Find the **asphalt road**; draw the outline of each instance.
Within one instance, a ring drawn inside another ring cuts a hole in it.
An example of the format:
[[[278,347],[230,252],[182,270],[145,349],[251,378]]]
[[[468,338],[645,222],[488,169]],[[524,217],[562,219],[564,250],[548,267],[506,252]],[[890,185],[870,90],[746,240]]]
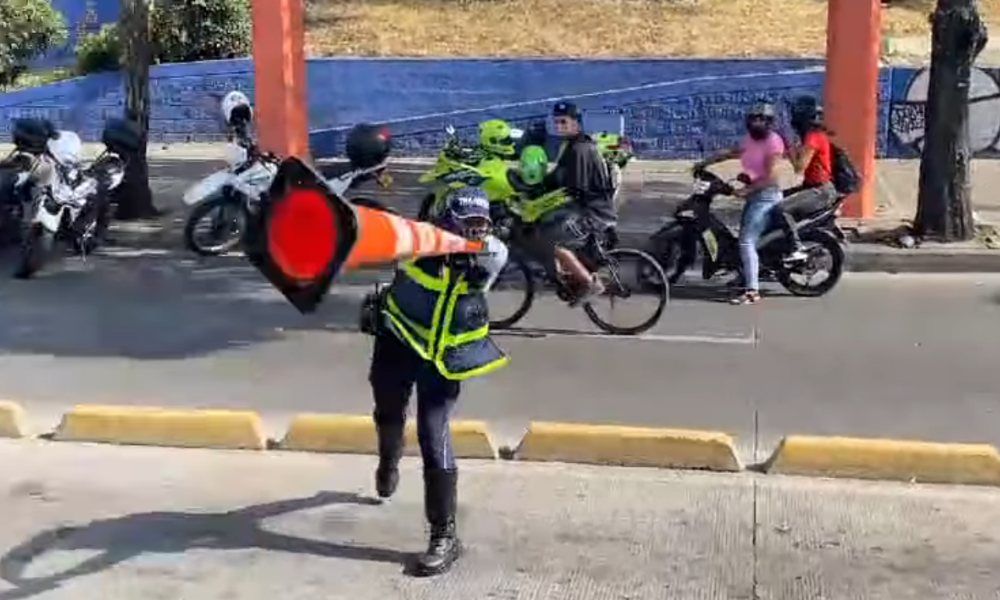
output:
[[[746,458],[761,457],[783,433],[803,433],[906,437],[969,442],[1000,442],[1000,371],[995,367],[1000,345],[996,327],[1000,278],[969,276],[903,276],[850,274],[828,298],[809,300],[775,296],[754,307],[730,307],[713,288],[678,289],[659,326],[646,339],[601,338],[580,311],[572,311],[551,297],[544,298],[523,323],[528,330],[499,338],[514,359],[508,369],[468,385],[458,416],[489,419],[504,441],[514,439],[529,420],[609,422],[727,430],[738,435]],[[370,340],[351,331],[360,296],[377,274],[352,277],[331,296],[318,315],[301,317],[235,256],[197,261],[169,251],[110,250],[84,263],[72,258],[33,282],[4,281],[0,295],[0,397],[22,400],[46,429],[58,411],[78,402],[127,403],[204,407],[252,407],[268,415],[277,434],[290,414],[301,411],[364,413],[371,409],[366,377]]]
[[[676,204],[691,193],[691,180],[688,174],[675,163],[664,163],[655,169],[649,168],[637,168],[626,171],[621,196],[624,200],[620,210],[620,233],[634,243],[640,243],[648,237],[662,221],[670,217]],[[159,207],[171,213],[167,220],[170,229],[175,233],[179,232],[184,216],[184,209],[181,198],[185,189],[200,178],[225,165],[219,163],[196,161],[153,161],[149,165],[155,200]],[[427,192],[427,188],[416,180],[428,168],[425,164],[394,164],[390,168],[394,181],[390,189],[383,191],[373,184],[366,184],[354,191],[353,195],[371,196],[409,216],[415,216],[421,199]],[[727,222],[736,223],[740,212],[740,201],[720,197],[713,206]],[[723,167],[719,173],[735,176],[735,171]]]

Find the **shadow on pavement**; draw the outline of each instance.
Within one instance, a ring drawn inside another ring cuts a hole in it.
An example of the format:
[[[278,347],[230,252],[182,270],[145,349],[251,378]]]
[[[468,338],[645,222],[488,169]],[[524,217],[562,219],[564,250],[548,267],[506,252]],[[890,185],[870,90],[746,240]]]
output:
[[[322,492],[310,497],[284,500],[223,513],[150,512],[94,521],[84,526],[59,528],[43,532],[12,549],[0,559],[0,578],[16,587],[0,593],[0,600],[19,600],[50,592],[75,578],[93,575],[144,554],[182,554],[191,549],[228,550],[257,549],[334,558],[406,565],[411,555],[393,549],[341,544],[301,538],[267,531],[260,522],[265,519],[297,511],[338,504],[375,505],[378,501],[354,493]],[[49,576],[33,578],[24,576],[34,561],[49,551],[93,550],[99,553],[70,568]]]
[[[82,357],[123,357],[152,360],[189,357],[283,338],[288,331],[352,328],[356,325],[363,288],[333,290],[316,314],[301,315],[240,257],[218,257],[197,261],[175,253],[151,253],[120,256],[96,254],[86,261],[70,256],[29,282],[9,279],[10,265],[0,258],[0,276],[6,279],[0,287],[0,352]],[[380,277],[378,273],[365,273],[348,278],[347,284],[370,284]]]

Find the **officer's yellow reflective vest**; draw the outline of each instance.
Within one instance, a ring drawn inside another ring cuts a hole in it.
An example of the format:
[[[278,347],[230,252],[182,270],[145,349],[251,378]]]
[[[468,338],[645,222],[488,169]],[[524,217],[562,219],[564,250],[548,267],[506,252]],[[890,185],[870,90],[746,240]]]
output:
[[[486,296],[482,291],[469,288],[462,275],[451,270],[442,259],[430,258],[401,263],[397,268],[395,277],[388,291],[384,313],[388,328],[425,360],[431,361],[445,378],[459,381],[487,374],[507,364],[510,358],[489,338],[488,312]]]

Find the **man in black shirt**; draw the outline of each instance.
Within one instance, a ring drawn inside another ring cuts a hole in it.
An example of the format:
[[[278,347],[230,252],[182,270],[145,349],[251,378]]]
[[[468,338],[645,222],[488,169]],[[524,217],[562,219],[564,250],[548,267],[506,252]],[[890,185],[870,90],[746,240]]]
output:
[[[591,233],[601,234],[616,225],[617,215],[614,207],[612,185],[607,165],[598,150],[596,143],[582,131],[581,115],[574,103],[563,101],[556,104],[552,114],[556,133],[562,140],[555,167],[545,180],[545,187],[549,189],[563,188],[572,199],[573,203],[560,211],[540,229],[534,247],[539,258],[548,270],[557,263],[578,289],[576,304],[604,291],[602,284],[580,261],[574,252],[581,249]]]

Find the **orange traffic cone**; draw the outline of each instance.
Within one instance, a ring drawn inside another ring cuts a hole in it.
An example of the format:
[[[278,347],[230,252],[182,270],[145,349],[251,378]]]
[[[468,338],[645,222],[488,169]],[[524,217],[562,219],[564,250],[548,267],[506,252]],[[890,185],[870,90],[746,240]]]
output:
[[[282,161],[266,201],[262,203],[259,221],[249,229],[245,248],[248,260],[302,313],[314,311],[333,282],[342,271],[389,264],[402,260],[459,253],[476,253],[486,248],[483,242],[471,241],[423,222],[414,221],[375,209],[351,205],[331,192],[317,173],[298,158],[291,157]]]

